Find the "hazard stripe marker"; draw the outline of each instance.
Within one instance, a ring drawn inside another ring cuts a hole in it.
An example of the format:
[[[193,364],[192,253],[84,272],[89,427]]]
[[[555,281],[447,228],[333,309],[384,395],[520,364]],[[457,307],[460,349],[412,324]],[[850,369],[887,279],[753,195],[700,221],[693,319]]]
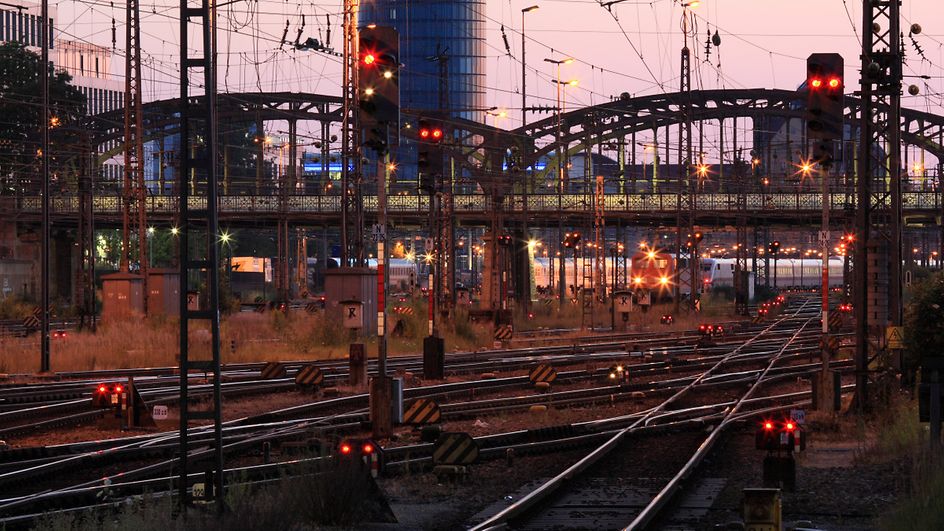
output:
[[[296,374],[295,379],[295,383],[300,386],[307,386],[316,387],[321,385],[324,380],[324,376],[322,370],[318,367],[314,365],[304,365]]]
[[[261,377],[264,379],[285,378],[287,374],[285,366],[281,363],[277,362],[269,362],[261,369]]]
[[[419,398],[414,400],[404,413],[402,421],[406,424],[418,425],[423,424],[431,424],[439,422],[441,418],[441,411],[438,404],[434,400],[427,398]]]
[[[545,364],[540,364],[529,373],[529,378],[532,383],[543,382],[551,383],[557,378],[557,371],[552,366]]]
[[[432,460],[434,466],[445,465],[469,465],[477,461],[479,454],[478,444],[474,440],[469,434],[460,432],[446,432],[441,435],[434,444]]]

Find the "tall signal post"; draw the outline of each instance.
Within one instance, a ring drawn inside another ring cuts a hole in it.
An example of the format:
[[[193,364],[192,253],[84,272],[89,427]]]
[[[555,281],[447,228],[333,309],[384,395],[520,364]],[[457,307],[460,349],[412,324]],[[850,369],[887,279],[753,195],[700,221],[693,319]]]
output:
[[[828,345],[829,323],[829,214],[830,206],[829,173],[835,158],[834,148],[836,140],[842,140],[844,109],[844,60],[838,53],[811,54],[807,61],[806,94],[806,121],[809,138],[812,142],[812,160],[803,167],[805,173],[813,162],[820,170],[822,193],[822,225],[820,240],[822,256],[821,277],[821,303],[823,344],[822,357],[822,371],[819,387],[817,410],[831,410],[835,401],[832,385],[833,375],[829,370],[831,352]]]
[[[854,307],[856,339],[855,356],[855,406],[860,411],[865,411],[868,401],[867,391],[870,332],[879,340],[886,325],[900,326],[902,321],[902,265],[901,230],[902,208],[900,162],[900,129],[902,69],[900,22],[900,0],[863,0],[860,129],[862,135],[859,145],[856,191],[857,199],[854,257]],[[869,253],[874,253],[875,272],[869,271]],[[879,175],[881,171],[888,172],[887,180]],[[870,314],[877,316],[870,325]]]
[[[389,437],[392,433],[392,383],[387,374],[386,308],[385,302],[389,273],[387,266],[389,250],[386,244],[386,195],[389,172],[389,146],[398,142],[400,125],[399,60],[399,35],[394,28],[371,25],[359,30],[357,65],[357,87],[359,136],[363,138],[362,145],[375,153],[377,166],[378,222],[373,232],[377,245],[377,287],[378,377],[371,382],[370,393],[370,415],[374,437]]]

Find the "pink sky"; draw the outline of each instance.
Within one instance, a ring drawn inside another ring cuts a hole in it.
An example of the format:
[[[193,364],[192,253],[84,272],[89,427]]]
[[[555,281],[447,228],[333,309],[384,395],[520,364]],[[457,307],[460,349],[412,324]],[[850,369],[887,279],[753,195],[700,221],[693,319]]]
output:
[[[551,80],[556,74],[543,58],[575,57],[578,61],[562,68],[561,78],[579,80],[579,87],[565,90],[568,108],[601,102],[624,91],[636,94],[661,92],[653,77],[668,90],[676,90],[681,42],[680,17],[682,9],[675,0],[631,1],[612,7],[617,20],[594,0],[488,0],[486,18],[487,44],[487,105],[506,109],[509,117],[497,120],[500,127],[520,126],[520,8],[539,3],[540,9],[527,15],[528,104],[553,104],[556,92]],[[697,43],[691,44],[696,70],[693,88],[742,87],[794,88],[805,77],[805,57],[812,52],[840,52],[846,59],[847,86],[856,89],[859,45],[852,26],[861,24],[860,0],[703,0],[695,10],[698,22]],[[294,39],[304,14],[307,20],[303,38],[325,32],[325,14],[332,15],[332,43],[340,48],[340,3],[262,1],[231,4],[220,9],[220,91],[285,90],[339,94],[340,60],[325,55],[279,48],[278,42],[289,20],[289,39]],[[906,1],[902,8],[908,66],[905,73],[932,75],[932,80],[905,79],[920,86],[923,94],[905,98],[905,105],[941,113],[944,71],[944,30],[940,26],[944,10],[938,0]],[[142,5],[146,101],[176,96],[177,48],[176,1],[162,0]],[[119,42],[124,36],[124,12],[101,0],[54,3],[59,11],[57,25],[63,37],[111,46],[111,18],[116,18]],[[925,30],[917,39],[931,63],[919,59],[907,34],[911,22],[919,22]],[[703,62],[706,30],[719,31],[723,44],[712,52],[709,63]],[[499,26],[504,25],[514,58],[506,54]],[[629,40],[640,51],[652,75],[632,49]],[[122,60],[113,62],[118,74],[123,72]],[[258,13],[248,12],[250,4]]]

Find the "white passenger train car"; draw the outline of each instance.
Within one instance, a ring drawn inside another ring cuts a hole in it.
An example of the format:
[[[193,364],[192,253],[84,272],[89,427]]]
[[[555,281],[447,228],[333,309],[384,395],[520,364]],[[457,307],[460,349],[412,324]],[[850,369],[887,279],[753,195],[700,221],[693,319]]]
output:
[[[804,259],[780,258],[776,260],[769,259],[769,279],[772,287],[776,278],[776,287],[783,288],[813,288],[821,286],[822,263],[821,259]],[[704,258],[699,261],[705,287],[709,289],[713,286],[733,286],[733,278],[736,260],[732,258]],[[843,285],[843,259],[839,257],[831,257],[828,261],[830,287],[838,287]],[[748,260],[748,269],[751,269],[751,260]]]

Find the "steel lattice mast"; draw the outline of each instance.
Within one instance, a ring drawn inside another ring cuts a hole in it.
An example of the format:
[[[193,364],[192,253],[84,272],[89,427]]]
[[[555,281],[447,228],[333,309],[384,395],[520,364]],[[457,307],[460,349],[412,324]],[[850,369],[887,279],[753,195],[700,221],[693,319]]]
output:
[[[858,155],[856,229],[854,256],[854,308],[856,323],[856,405],[861,410],[867,407],[867,387],[870,333],[877,338],[881,337],[886,325],[898,326],[902,323],[901,242],[901,219],[902,209],[900,163],[902,59],[900,36],[900,0],[864,0],[863,5],[860,128],[861,137]],[[874,263],[875,271],[869,270]]]
[[[695,195],[695,183],[692,177],[692,116],[691,93],[691,56],[688,44],[688,10],[687,5],[683,12],[683,20],[684,46],[681,52],[680,85],[682,122],[679,126],[678,145],[679,150],[678,179],[676,223],[676,245],[677,255],[674,286],[675,314],[682,309],[680,301],[683,287],[687,285],[690,290],[690,300],[686,310],[695,308],[698,270],[698,257],[694,237],[696,206]],[[687,261],[687,271],[683,270],[683,261]]]
[[[343,68],[342,166],[341,251],[341,262],[343,266],[364,265],[363,231],[363,213],[361,197],[361,180],[360,131],[357,125],[358,99],[358,22],[359,0],[346,0],[343,24],[344,31]]]
[[[145,282],[143,293],[144,311],[147,312],[147,273],[148,265],[146,189],[144,179],[143,126],[141,84],[140,13],[138,0],[128,0],[126,12],[125,104],[124,111],[124,174],[123,227],[121,265],[122,271],[126,272],[130,270],[131,240],[132,225],[136,224],[140,270]]]

